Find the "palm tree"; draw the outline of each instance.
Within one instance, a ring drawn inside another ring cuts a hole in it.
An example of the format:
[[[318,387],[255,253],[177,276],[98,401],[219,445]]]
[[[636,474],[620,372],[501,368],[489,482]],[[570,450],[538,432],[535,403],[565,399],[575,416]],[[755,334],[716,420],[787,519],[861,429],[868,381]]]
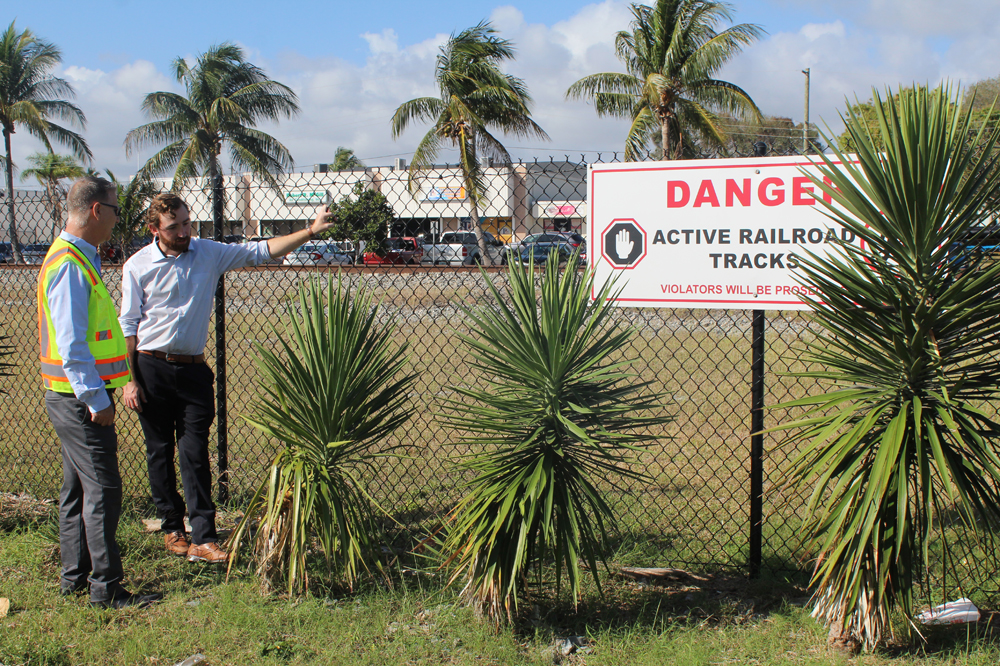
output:
[[[953,515],[972,531],[990,531],[1000,518],[1000,459],[995,446],[1000,424],[988,401],[996,401],[1000,384],[1000,262],[976,262],[972,248],[956,251],[998,212],[993,196],[1000,186],[995,147],[1000,139],[1000,127],[973,129],[972,109],[960,110],[950,89],[917,87],[883,98],[875,93],[871,122],[865,109],[849,107],[846,122],[859,161],[855,167],[838,148],[835,157],[820,154],[822,176],[810,178],[823,193],[827,215],[862,239],[863,246],[845,245],[829,258],[800,257],[804,282],[815,289],[814,318],[826,331],[809,348],[817,370],[804,376],[828,381],[831,390],[783,405],[808,408],[803,418],[779,427],[795,431],[794,441],[805,443],[791,470],[791,481],[814,487],[805,528],[806,537],[816,545],[814,615],[829,625],[832,639],[871,648],[892,633],[890,618],[894,608],[912,618],[915,588],[929,576],[932,538],[944,549],[939,562],[949,579],[957,566],[945,516]]]
[[[118,221],[113,231],[113,238],[120,242],[124,260],[131,252],[133,239],[143,231],[146,222],[145,215],[151,200],[160,192],[160,188],[154,180],[140,173],[127,182],[119,181],[110,169],[105,172],[109,180],[115,183],[117,188],[119,211]]]
[[[63,202],[66,196],[67,192],[61,181],[65,179],[75,179],[86,175],[86,170],[71,156],[49,153],[34,153],[26,159],[33,166],[21,172],[21,181],[34,177],[45,189],[48,209],[53,223],[53,240],[57,237],[62,226]]]
[[[506,164],[511,161],[508,151],[490,132],[491,128],[518,137],[549,137],[530,117],[531,100],[523,81],[500,71],[499,64],[513,58],[514,50],[510,41],[496,37],[496,31],[489,22],[482,22],[474,27],[452,35],[437,57],[435,74],[441,97],[424,97],[408,101],[398,107],[391,121],[393,138],[397,138],[412,121],[421,120],[434,124],[417,146],[410,167],[411,185],[417,183],[433,164],[443,142],[449,143],[458,150],[460,167],[481,256],[491,261],[479,215],[486,189],[484,174],[479,161],[480,157]]]
[[[726,138],[716,113],[722,113],[742,119],[761,119],[761,113],[746,91],[734,84],[713,78],[725,64],[765,32],[759,25],[739,24],[717,33],[716,27],[721,21],[731,21],[731,5],[707,0],[657,0],[653,7],[633,3],[631,31],[620,31],[616,37],[617,57],[625,63],[627,73],[603,73],[587,76],[572,85],[565,94],[570,99],[593,98],[598,115],[631,119],[625,146],[625,160],[639,160],[648,151],[651,135],[659,132],[663,159],[679,159],[692,134],[699,134],[707,144],[722,146]]]
[[[267,78],[263,70],[245,60],[242,49],[230,42],[212,47],[197,58],[193,67],[183,58],[174,59],[172,66],[177,81],[184,84],[187,96],[169,92],[155,92],[147,95],[142,106],[143,112],[157,120],[131,130],[126,136],[125,147],[128,155],[143,147],[168,144],[147,161],[140,171],[143,176],[156,177],[175,167],[173,188],[178,189],[185,179],[206,174],[212,183],[221,173],[219,159],[224,144],[228,145],[232,167],[247,171],[276,189],[280,187],[274,176],[292,167],[294,162],[287,148],[271,136],[254,128],[258,122],[291,118],[299,112],[296,94],[287,86]]]
[[[334,159],[330,166],[331,171],[348,170],[358,168],[365,168],[364,162],[356,156],[353,150],[338,145]]]
[[[76,95],[71,84],[47,73],[62,61],[60,50],[52,44],[38,39],[30,30],[17,32],[13,21],[0,36],[0,123],[3,127],[9,230],[14,262],[23,262],[17,237],[13,192],[13,166],[10,137],[19,125],[41,141],[51,153],[52,149],[50,138],[69,148],[78,159],[90,162],[92,154],[83,137],[76,133],[52,122],[49,118],[58,118],[84,129],[86,122],[83,112],[65,98],[72,98]]]

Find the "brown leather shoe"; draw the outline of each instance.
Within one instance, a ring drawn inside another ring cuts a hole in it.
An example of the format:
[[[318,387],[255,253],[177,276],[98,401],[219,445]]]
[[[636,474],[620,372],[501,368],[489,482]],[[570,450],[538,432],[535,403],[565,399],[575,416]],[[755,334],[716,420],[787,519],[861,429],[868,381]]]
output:
[[[219,547],[216,542],[207,542],[203,544],[192,544],[187,552],[187,558],[189,562],[223,563],[228,560],[228,553]]]
[[[167,532],[164,537],[165,548],[171,553],[176,555],[183,556],[187,555],[191,545],[184,531]]]

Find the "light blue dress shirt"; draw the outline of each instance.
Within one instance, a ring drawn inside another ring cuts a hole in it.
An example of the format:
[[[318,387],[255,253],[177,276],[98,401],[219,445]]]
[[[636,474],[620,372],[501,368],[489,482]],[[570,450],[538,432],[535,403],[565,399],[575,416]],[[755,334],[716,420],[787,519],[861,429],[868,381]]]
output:
[[[97,370],[96,363],[87,341],[87,333],[89,321],[89,304],[91,285],[85,273],[73,262],[66,261],[56,270],[50,281],[46,294],[55,331],[55,343],[63,362],[63,367],[69,383],[77,398],[85,403],[93,414],[111,406],[104,381]],[[100,275],[101,263],[96,246],[63,230],[58,237],[70,243],[86,256]]]
[[[192,238],[188,250],[175,257],[164,254],[155,240],[132,256],[123,266],[122,289],[122,303],[119,321],[125,336],[137,336],[139,350],[156,351],[186,355],[197,355],[204,352],[217,282],[222,273],[235,268],[258,265],[271,259],[266,240],[243,245],[221,243],[206,239]]]

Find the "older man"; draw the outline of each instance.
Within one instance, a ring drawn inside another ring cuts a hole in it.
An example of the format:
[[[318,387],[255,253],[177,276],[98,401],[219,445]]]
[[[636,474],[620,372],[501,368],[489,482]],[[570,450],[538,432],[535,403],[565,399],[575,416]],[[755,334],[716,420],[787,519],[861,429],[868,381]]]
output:
[[[62,594],[69,595],[89,589],[91,605],[108,608],[148,605],[161,595],[134,596],[121,585],[123,570],[116,534],[121,509],[122,489],[118,466],[113,389],[126,385],[130,378],[125,341],[116,318],[113,301],[101,278],[98,246],[109,239],[118,217],[116,187],[106,179],[87,177],[76,181],[67,196],[68,223],[47,253],[39,273],[38,296],[40,354],[46,409],[61,443],[64,479],[60,495],[59,522]]]
[[[208,445],[209,428],[215,417],[213,373],[205,363],[204,352],[216,283],[226,270],[259,264],[285,254],[333,226],[328,210],[320,211],[308,227],[302,231],[245,246],[224,244],[192,237],[189,207],[174,193],[162,193],[153,199],[146,220],[155,241],[127,260],[123,272],[123,296],[120,320],[136,376],[124,386],[123,401],[138,413],[146,440],[148,471],[153,501],[161,516],[166,550],[195,562],[222,563],[229,555],[219,546],[215,522],[215,506],[211,496],[211,476]],[[174,464],[175,448],[178,454],[184,500],[178,494]],[[190,541],[184,526],[185,499],[191,527]]]

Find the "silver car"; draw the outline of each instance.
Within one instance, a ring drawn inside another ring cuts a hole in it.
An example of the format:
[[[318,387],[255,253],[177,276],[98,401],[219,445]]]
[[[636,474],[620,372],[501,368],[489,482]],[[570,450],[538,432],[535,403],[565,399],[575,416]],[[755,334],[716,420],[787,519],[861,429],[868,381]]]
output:
[[[307,243],[286,255],[282,263],[286,266],[317,266],[340,265],[350,265],[354,263],[353,255],[344,251],[340,244],[331,242],[327,243]]]

